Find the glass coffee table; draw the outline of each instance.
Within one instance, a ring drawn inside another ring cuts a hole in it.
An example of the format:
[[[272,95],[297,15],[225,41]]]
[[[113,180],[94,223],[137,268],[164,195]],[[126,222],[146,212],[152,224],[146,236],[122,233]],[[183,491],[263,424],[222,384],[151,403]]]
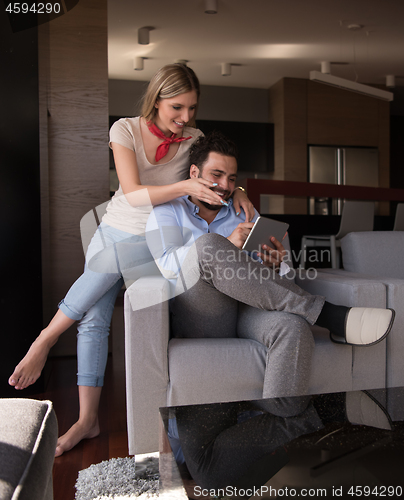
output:
[[[161,496],[172,499],[258,498],[296,497],[327,498],[383,497],[404,499],[404,387],[297,397],[161,408],[160,462]]]

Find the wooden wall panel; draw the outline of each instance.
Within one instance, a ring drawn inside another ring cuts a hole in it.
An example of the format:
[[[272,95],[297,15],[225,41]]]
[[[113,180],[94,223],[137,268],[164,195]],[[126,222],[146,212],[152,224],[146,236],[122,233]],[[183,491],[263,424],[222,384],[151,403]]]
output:
[[[269,89],[269,122],[274,123],[274,146],[275,150],[274,157],[274,171],[271,177],[276,180],[284,180],[284,149],[283,145],[285,140],[284,133],[284,124],[285,120],[284,115],[284,87],[283,80],[281,80]]]
[[[398,187],[396,186],[392,186],[390,180],[390,105],[388,102],[380,101],[378,102],[379,120],[379,139],[378,143],[379,151],[379,187]],[[379,204],[379,215],[390,215],[390,204],[386,202]]]
[[[389,118],[390,108],[389,103],[373,98],[307,80],[284,78],[269,90],[270,100],[270,119],[275,125],[275,180],[298,181],[307,182],[307,146],[312,145],[327,145],[373,147],[379,148],[379,179],[380,187],[389,187]],[[283,203],[284,213],[304,214],[307,210],[307,201],[295,198],[284,198]],[[388,205],[380,207],[380,214],[388,214]],[[276,133],[280,128],[282,133]]]
[[[380,156],[379,161],[379,187],[397,187],[395,186],[390,186],[390,111],[388,102],[378,101],[378,107],[379,115],[378,144]]]
[[[404,116],[396,116],[394,115],[390,117],[390,167],[389,171],[390,175],[390,181],[391,185],[397,188],[404,188],[404,149],[402,145],[404,134]]]
[[[50,298],[45,311],[55,313],[58,303],[83,270],[84,260],[80,234],[80,219],[92,208],[106,201],[109,197],[108,110],[107,25],[107,0],[81,0],[75,8],[49,24],[50,77],[49,82],[48,157],[49,206]],[[76,340],[73,327],[70,332],[65,334],[53,349],[52,354],[76,354]]]
[[[377,147],[379,142],[379,120],[378,99],[362,95],[315,82],[307,81],[308,87],[307,101],[308,105],[307,128],[307,140],[309,144],[324,145],[366,146]]]
[[[307,80],[303,79],[284,79],[284,95],[285,99],[284,103],[285,117],[285,136],[284,153],[285,157],[284,170],[284,180],[289,181],[296,181],[307,182]],[[303,213],[306,211],[307,201],[303,198],[284,197],[284,213]]]
[[[284,180],[307,181],[307,115],[307,100],[306,96],[307,90],[307,80],[301,79],[284,79],[284,86],[285,140],[284,147],[285,153],[284,174]]]
[[[307,152],[306,148],[307,138],[306,126],[307,122],[307,100],[306,96],[307,90],[306,79],[282,79],[269,90],[269,121],[274,123],[275,135],[274,139],[275,151],[275,170],[272,179],[277,180],[294,180],[307,181],[306,167],[307,161]],[[306,203],[303,199],[279,197],[275,206],[278,213],[300,213],[305,211]]]

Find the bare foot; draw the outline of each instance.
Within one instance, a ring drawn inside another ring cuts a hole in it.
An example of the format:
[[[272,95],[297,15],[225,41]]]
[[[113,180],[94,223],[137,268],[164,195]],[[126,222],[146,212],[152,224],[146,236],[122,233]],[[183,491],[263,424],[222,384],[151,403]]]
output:
[[[55,457],[59,457],[65,452],[69,451],[78,444],[81,440],[93,438],[99,435],[100,431],[98,417],[94,423],[89,425],[83,423],[79,420],[63,435],[59,437],[55,453]]]
[[[15,387],[15,389],[22,390],[36,382],[40,375],[45,364],[50,348],[38,338],[32,343],[32,344],[25,356],[17,366],[8,381],[10,385]]]
[[[73,325],[75,321],[66,316],[59,308],[48,326],[44,329],[33,343],[25,356],[16,367],[8,382],[17,389],[24,389],[35,382],[39,377],[45,364],[50,348],[56,343],[60,335],[68,328]]]

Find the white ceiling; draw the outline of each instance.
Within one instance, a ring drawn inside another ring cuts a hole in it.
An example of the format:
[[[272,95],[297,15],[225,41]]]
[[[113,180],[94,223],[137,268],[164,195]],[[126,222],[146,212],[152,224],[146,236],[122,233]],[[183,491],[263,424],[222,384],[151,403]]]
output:
[[[331,65],[331,72],[337,76],[364,83],[384,84],[386,75],[396,75],[396,85],[404,86],[404,0],[218,0],[218,13],[214,15],[204,14],[204,0],[108,0],[108,28],[109,78],[148,81],[159,67],[179,59],[185,59],[198,76],[201,84],[267,89],[283,77],[308,78],[310,70],[320,70],[321,61],[340,63]],[[151,26],[150,45],[139,45],[137,41],[137,29],[145,26]],[[133,66],[134,57],[146,57],[143,71],[134,71]],[[231,76],[221,76],[222,62],[233,63]],[[347,26],[354,23],[363,25],[359,31],[350,31]]]

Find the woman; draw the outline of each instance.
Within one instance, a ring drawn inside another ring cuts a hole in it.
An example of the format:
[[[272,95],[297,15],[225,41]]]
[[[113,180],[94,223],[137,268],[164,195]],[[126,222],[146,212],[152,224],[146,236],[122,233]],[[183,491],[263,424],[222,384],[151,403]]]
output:
[[[99,435],[98,409],[108,352],[108,334],[115,300],[125,278],[133,280],[140,276],[145,264],[152,261],[144,237],[145,225],[152,206],[167,202],[181,196],[190,195],[211,204],[223,203],[221,197],[212,190],[214,183],[201,179],[187,179],[189,169],[188,150],[202,132],[194,128],[200,90],[197,77],[191,69],[181,64],[172,64],[161,68],[152,79],[144,96],[141,117],[121,119],[112,126],[110,133],[110,143],[113,153],[120,186],[108,205],[107,211],[88,248],[84,273],[73,285],[59,305],[59,309],[49,324],[36,339],[9,379],[9,383],[17,389],[23,389],[32,384],[38,379],[46,361],[50,349],[56,342],[61,334],[75,322],[79,320],[77,353],[78,361],[78,377],[80,412],[78,421],[58,441],[55,456],[59,456],[72,448],[84,438],[91,438]],[[234,204],[237,211],[242,207],[249,221],[253,215],[253,207],[243,192],[237,189]]]

